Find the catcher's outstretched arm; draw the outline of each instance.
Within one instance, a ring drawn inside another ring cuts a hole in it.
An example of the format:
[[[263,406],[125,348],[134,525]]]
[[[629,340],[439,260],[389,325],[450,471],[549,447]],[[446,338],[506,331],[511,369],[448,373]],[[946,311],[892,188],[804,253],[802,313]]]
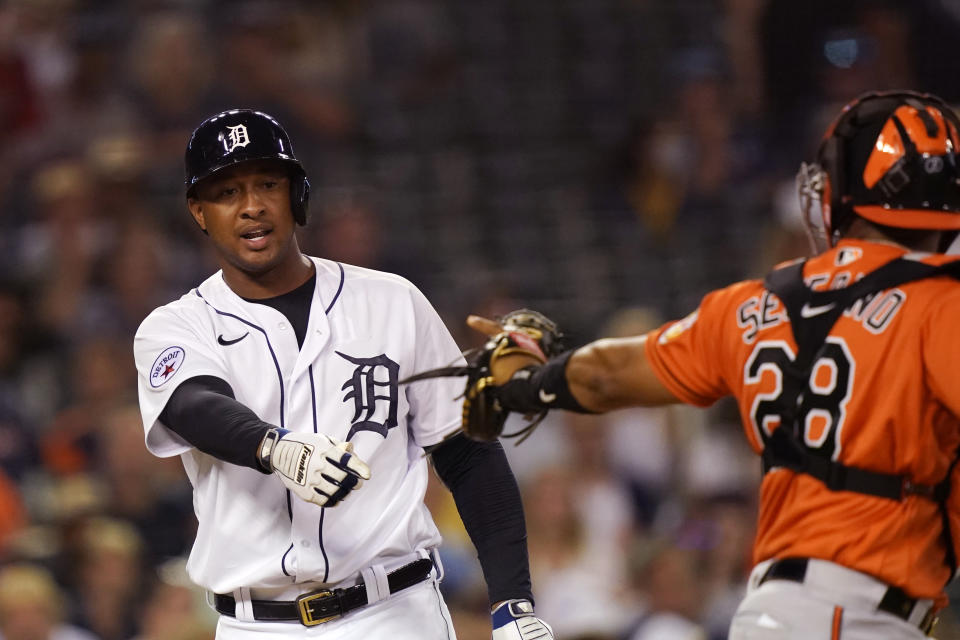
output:
[[[577,412],[598,413],[629,406],[670,404],[679,401],[658,379],[647,360],[644,337],[598,340],[575,351],[563,351],[562,335],[554,322],[542,314],[528,309],[519,309],[496,321],[476,316],[468,316],[467,324],[489,337],[482,347],[464,353],[466,365],[443,367],[414,374],[402,380],[401,384],[414,383],[436,377],[466,376],[460,429],[473,440],[490,441],[502,437],[519,437],[518,444],[527,438],[551,409],[560,409]],[[509,413],[523,414],[527,426],[511,433],[503,433]]]
[[[645,335],[627,338],[601,339],[588,344],[575,351],[566,362],[565,377],[570,393],[584,409],[598,413],[631,406],[651,406],[676,403],[681,401],[665,387],[653,371],[646,357]],[[503,328],[495,321],[477,316],[468,316],[467,323],[470,327],[487,335],[494,336]],[[504,376],[508,378],[517,370],[531,364],[537,364],[532,359],[509,364],[515,369]],[[552,359],[546,366],[555,366]]]
[[[577,350],[569,359],[566,370],[566,378],[572,394],[586,408],[596,413],[632,406],[654,406],[681,402],[672,392],[667,389],[655,374],[646,356],[646,336],[597,340]]]

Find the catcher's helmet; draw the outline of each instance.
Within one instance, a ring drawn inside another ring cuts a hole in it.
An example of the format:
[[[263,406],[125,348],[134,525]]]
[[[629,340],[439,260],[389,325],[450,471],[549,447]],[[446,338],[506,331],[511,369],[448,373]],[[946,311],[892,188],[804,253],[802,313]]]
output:
[[[879,225],[909,229],[960,230],[960,149],[960,121],[950,107],[937,96],[909,91],[867,93],[846,105],[828,129],[820,146],[815,164],[803,164],[797,179],[807,229],[825,234],[828,244],[832,245],[837,235],[845,230],[855,214]],[[820,218],[811,210],[814,199],[820,203]]]
[[[306,225],[310,186],[303,168],[294,154],[289,136],[276,119],[262,112],[248,109],[233,109],[215,115],[202,122],[193,133],[188,143],[185,154],[185,183],[187,196],[190,197],[196,183],[227,167],[243,162],[268,159],[282,160],[289,165],[291,190],[290,198],[293,217],[298,224]]]

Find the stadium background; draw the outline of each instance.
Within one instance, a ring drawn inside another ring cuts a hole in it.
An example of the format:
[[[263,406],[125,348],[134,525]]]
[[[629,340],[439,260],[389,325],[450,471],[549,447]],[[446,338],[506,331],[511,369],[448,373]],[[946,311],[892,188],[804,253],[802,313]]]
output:
[[[400,273],[424,289],[464,348],[477,343],[462,327],[467,312],[498,314],[522,305],[542,310],[560,322],[575,345],[601,335],[636,333],[688,312],[706,291],[807,251],[798,222],[792,176],[840,105],[866,89],[915,88],[960,101],[960,3],[955,0],[875,0],[344,0],[327,2],[0,0],[0,286],[0,631],[13,640],[16,625],[63,634],[82,626],[103,640],[211,639],[213,618],[182,572],[194,525],[189,488],[177,460],[155,460],[143,449],[131,352],[131,337],[146,313],[194,286],[215,269],[211,253],[183,207],[182,151],[191,130],[202,118],[229,107],[258,107],[285,123],[313,184],[312,224],[302,231],[302,247],[321,256]],[[759,464],[746,449],[729,404],[705,410],[622,411],[602,419],[557,415],[520,448],[507,446],[525,496],[537,610],[565,640],[684,638],[694,628],[711,640],[721,640],[747,574]],[[483,584],[449,497],[434,485],[428,498],[445,536],[446,591],[462,640],[489,637]],[[938,630],[939,638],[960,638],[952,608]]]

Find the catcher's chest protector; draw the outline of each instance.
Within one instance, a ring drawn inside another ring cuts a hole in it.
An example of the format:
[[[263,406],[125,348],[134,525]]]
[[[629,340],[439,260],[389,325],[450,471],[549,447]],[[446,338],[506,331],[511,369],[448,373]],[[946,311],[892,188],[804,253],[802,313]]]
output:
[[[815,292],[806,286],[803,277],[804,260],[770,272],[763,285],[780,299],[788,315],[799,353],[791,366],[783,369],[783,392],[780,397],[781,425],[774,430],[762,456],[765,473],[778,466],[813,476],[835,491],[851,491],[896,500],[912,494],[923,496],[938,502],[944,513],[945,529],[949,526],[944,506],[949,490],[949,478],[960,456],[956,455],[944,479],[936,485],[913,484],[906,476],[877,472],[846,465],[817,454],[803,445],[801,420],[804,396],[814,364],[827,345],[826,337],[843,312],[860,298],[909,282],[941,275],[949,275],[960,280],[960,261],[934,266],[910,259],[897,258],[868,274],[856,282],[843,288]],[[951,568],[956,569],[956,559],[952,545],[947,544]]]

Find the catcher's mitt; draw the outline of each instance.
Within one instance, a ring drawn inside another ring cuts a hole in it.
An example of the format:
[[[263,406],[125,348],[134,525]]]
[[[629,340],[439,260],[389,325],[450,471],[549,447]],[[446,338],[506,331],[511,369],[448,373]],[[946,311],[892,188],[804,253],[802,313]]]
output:
[[[547,359],[562,352],[562,335],[554,322],[536,311],[522,309],[508,313],[499,321],[501,331],[490,337],[482,347],[463,352],[467,365],[440,368],[422,372],[405,379],[401,384],[429,378],[452,376],[466,376],[461,427],[468,437],[482,441],[492,441],[503,435],[507,437],[527,436],[544,418],[547,411],[541,407],[506,406],[502,401],[500,386],[510,381],[516,372],[529,366],[545,364]],[[514,433],[502,434],[509,411],[521,411],[528,415],[528,425]]]

